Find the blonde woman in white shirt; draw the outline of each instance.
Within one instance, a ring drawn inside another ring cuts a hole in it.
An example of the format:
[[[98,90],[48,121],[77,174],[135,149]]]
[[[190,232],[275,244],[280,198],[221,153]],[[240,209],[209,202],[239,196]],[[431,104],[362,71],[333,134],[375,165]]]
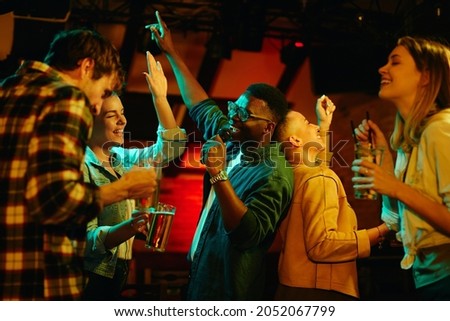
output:
[[[386,148],[382,167],[366,161],[354,160],[352,170],[364,174],[364,177],[353,178],[354,187],[362,189],[372,188],[383,196],[382,218],[390,228],[398,232],[397,237],[403,244],[405,253],[400,265],[404,269],[412,268],[418,299],[429,300],[450,300],[450,154],[447,147],[450,143],[450,50],[448,46],[428,39],[408,37],[398,39],[397,45],[390,54],[386,65],[380,68],[381,81],[379,97],[393,103],[397,109],[396,121],[390,144],[397,155],[395,166],[392,155],[387,150],[388,144],[383,133],[374,122],[365,120],[354,130],[358,139],[367,142],[370,128],[376,146]]]

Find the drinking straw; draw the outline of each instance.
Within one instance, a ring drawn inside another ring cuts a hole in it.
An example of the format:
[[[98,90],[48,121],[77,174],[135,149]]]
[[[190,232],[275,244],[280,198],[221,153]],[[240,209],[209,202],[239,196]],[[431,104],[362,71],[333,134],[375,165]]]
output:
[[[369,148],[372,148],[373,147],[372,138],[372,131],[370,127],[369,126],[368,136],[369,144]],[[369,113],[370,112],[366,111],[366,120],[369,121],[370,117],[369,118]],[[376,157],[373,157],[373,163],[376,163]]]
[[[351,125],[352,135],[354,142],[354,147],[355,159],[358,158],[357,155],[357,146],[358,142],[356,138],[355,131],[355,127],[353,122],[351,119],[350,123]]]
[[[369,126],[368,135],[369,146],[372,146],[372,131]],[[368,122],[370,118],[369,113],[370,112],[366,111],[366,119]]]

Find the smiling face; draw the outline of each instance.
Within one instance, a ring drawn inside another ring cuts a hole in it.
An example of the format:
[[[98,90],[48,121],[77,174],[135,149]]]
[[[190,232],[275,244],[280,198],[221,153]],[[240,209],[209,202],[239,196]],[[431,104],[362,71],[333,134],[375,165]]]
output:
[[[294,137],[295,140],[300,142],[303,147],[316,149],[317,150],[321,150],[324,148],[322,139],[320,135],[320,130],[319,126],[311,123],[300,113],[295,111],[290,111],[287,116],[286,119],[288,126],[287,132],[290,137]]]
[[[94,147],[100,147],[105,153],[109,154],[109,147],[120,145],[124,143],[124,129],[126,125],[126,119],[124,115],[124,108],[120,99],[117,95],[112,95],[104,100],[100,114],[94,117],[94,125],[92,137],[89,146]]]
[[[288,161],[292,164],[303,164],[315,166],[316,162],[315,161],[319,152],[325,149],[323,138],[320,135],[320,127],[311,123],[299,112],[291,110],[288,113],[285,120],[280,125],[277,138],[282,144],[285,155]]]
[[[406,115],[413,104],[421,85],[422,73],[417,69],[415,61],[407,49],[403,46],[399,45],[390,54],[387,64],[380,68],[379,72],[381,75],[381,81],[379,93],[380,98],[391,101],[398,107],[401,114]]]

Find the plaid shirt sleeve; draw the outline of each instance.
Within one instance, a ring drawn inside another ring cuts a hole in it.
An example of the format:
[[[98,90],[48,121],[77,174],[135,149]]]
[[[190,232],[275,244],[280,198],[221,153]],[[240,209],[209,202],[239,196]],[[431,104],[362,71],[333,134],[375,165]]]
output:
[[[86,223],[101,211],[99,190],[96,186],[84,183],[81,171],[81,167],[87,142],[91,134],[93,119],[84,96],[81,92],[68,87],[52,102],[48,103],[38,116],[35,132],[29,143],[28,162],[29,166],[25,198],[28,204],[28,209],[31,216],[45,224],[53,225],[68,221],[75,224]]]

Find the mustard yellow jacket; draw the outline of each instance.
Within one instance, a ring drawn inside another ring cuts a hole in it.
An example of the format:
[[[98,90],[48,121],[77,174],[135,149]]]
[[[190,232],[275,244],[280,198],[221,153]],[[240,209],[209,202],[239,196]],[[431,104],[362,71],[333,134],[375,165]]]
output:
[[[348,202],[344,188],[341,181],[335,172],[325,166],[311,167],[301,165],[294,168],[294,193],[290,209],[287,216],[280,226],[280,234],[282,241],[282,247],[279,262],[279,282],[284,285],[292,287],[313,288],[337,291],[355,297],[359,297],[356,259],[370,256],[370,244],[367,230],[358,230],[356,214]]]

